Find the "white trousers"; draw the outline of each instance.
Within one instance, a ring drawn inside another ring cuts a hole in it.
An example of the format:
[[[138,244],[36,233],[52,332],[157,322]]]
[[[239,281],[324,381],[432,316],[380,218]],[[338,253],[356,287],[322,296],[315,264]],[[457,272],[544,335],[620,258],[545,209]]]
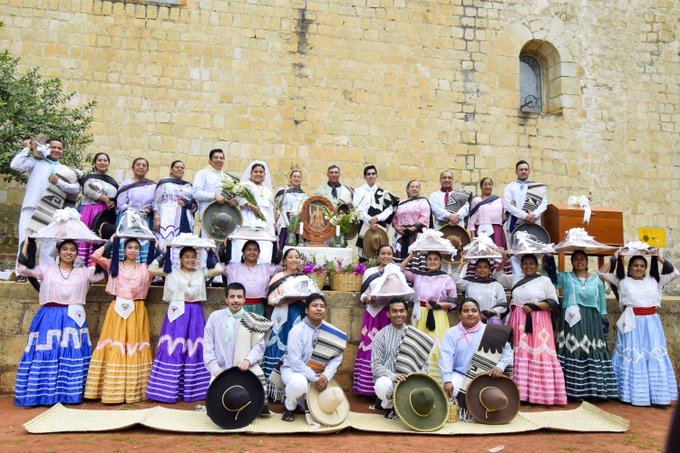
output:
[[[392,397],[394,392],[395,384],[390,378],[383,376],[375,380],[374,390],[378,398],[380,398],[382,407],[385,409],[391,409],[393,406]]]
[[[452,383],[454,387],[453,396],[457,396],[463,383],[465,380],[465,375],[461,373],[455,372],[454,372],[452,376]]]
[[[297,373],[288,368],[281,369],[281,377],[285,387],[285,408],[290,411],[294,411],[299,404],[301,407],[305,408],[305,403],[304,398],[308,390],[309,383],[306,377],[301,373]]]
[[[38,248],[37,252],[38,258],[38,264],[43,265],[49,265],[54,263],[55,259],[58,254],[56,250],[56,241],[52,240],[44,240],[37,243]],[[21,251],[21,247],[24,240],[27,239],[27,230],[29,222],[35,210],[35,207],[23,207],[20,214],[19,225],[19,245],[17,255],[17,259]]]

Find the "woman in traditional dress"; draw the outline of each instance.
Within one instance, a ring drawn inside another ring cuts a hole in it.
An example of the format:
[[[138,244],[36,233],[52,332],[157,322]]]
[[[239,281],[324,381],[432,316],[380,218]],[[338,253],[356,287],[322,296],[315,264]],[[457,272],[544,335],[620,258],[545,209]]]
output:
[[[293,326],[300,322],[304,316],[304,299],[281,299],[282,293],[282,284],[290,278],[295,277],[310,278],[298,271],[300,260],[300,255],[298,250],[291,248],[284,253],[282,264],[283,270],[274,275],[269,283],[268,298],[269,305],[275,307],[271,316],[273,326],[264,355],[263,365],[264,375],[267,379],[285,353],[288,340],[288,335]],[[283,401],[284,397],[283,390],[268,382],[267,386],[269,397],[273,401]]]
[[[237,263],[229,262],[225,267],[223,273],[227,280],[227,284],[237,282],[243,284],[246,289],[246,299],[243,309],[264,316],[265,312],[265,303],[267,296],[267,288],[272,277],[278,270],[278,265],[271,263],[258,263],[258,259],[260,255],[260,246],[258,242],[254,240],[247,240],[243,245],[241,252],[241,262]],[[225,262],[230,261],[226,258]]]
[[[170,166],[170,177],[161,179],[155,189],[153,208],[153,227],[157,240],[157,245],[162,248],[175,237],[182,233],[193,233],[195,205],[192,198],[192,185],[183,179],[185,168],[184,162],[175,159]],[[173,247],[172,261],[177,263],[179,250]]]
[[[557,272],[556,287],[561,288],[563,293],[562,308],[563,314],[557,336],[557,355],[564,373],[567,396],[573,398],[594,398],[605,399],[618,397],[616,378],[604,335],[601,318],[607,314],[604,286],[598,275],[588,273],[588,257],[584,251],[578,250],[571,254],[572,272]]]
[[[308,198],[305,192],[301,189],[302,175],[301,170],[295,169],[289,174],[289,187],[278,190],[274,198],[278,216],[276,223],[276,227],[278,234],[279,248],[282,250],[286,244],[290,216],[301,213],[302,204]]]
[[[29,249],[30,238],[24,244],[17,269],[20,275],[33,277],[40,281],[39,308],[31,323],[27,343],[18,366],[15,388],[15,406],[53,405],[57,403],[77,404],[81,402],[89,364],[92,353],[90,338],[84,308],[90,284],[99,281],[105,276],[101,273],[95,273],[95,267],[74,267],[79,249],[74,241],[67,239],[57,245],[59,263],[35,266],[35,245]]]
[[[468,260],[462,260],[455,272],[452,274],[457,287],[467,298],[471,298],[477,301],[480,307],[480,314],[483,322],[490,324],[503,324],[502,319],[507,311],[508,307],[506,295],[505,291],[502,285],[491,277],[492,269],[490,261],[486,258],[476,259],[475,275],[470,277],[461,278],[461,274]]]
[[[618,384],[619,400],[636,406],[669,405],[678,398],[677,383],[672,364],[669,358],[664,331],[656,310],[660,304],[663,287],[680,275],[670,262],[661,257],[651,257],[650,275],[646,275],[647,265],[646,259],[639,255],[631,257],[628,263],[628,274],[624,274],[624,267],[618,251],[615,255],[617,262],[615,273],[609,273],[609,263],[605,264],[600,270],[600,274],[611,284],[617,286],[622,314],[617,324],[617,339],[612,361]],[[658,261],[664,265],[663,273],[659,276]]]
[[[472,199],[468,226],[472,232],[474,237],[478,236],[480,232],[486,233],[497,246],[502,250],[508,249],[506,236],[502,226],[506,219],[502,198],[493,194],[494,182],[490,177],[485,177],[480,180],[480,186],[481,194]],[[471,276],[475,274],[475,263],[468,263],[467,275]],[[506,263],[503,270],[507,274],[511,274],[511,263]]]
[[[92,258],[94,262],[110,272],[106,288],[106,292],[116,298],[108,307],[97,345],[90,363],[84,397],[90,399],[101,399],[104,404],[133,403],[145,399],[149,375],[153,360],[150,343],[149,322],[145,305],[145,301],[152,278],[146,263],[137,263],[140,247],[139,240],[130,237],[124,242],[125,260],[120,262],[103,256],[107,246],[103,246],[93,253]],[[117,256],[117,247],[113,246],[111,252],[112,256]],[[115,235],[111,238],[116,242]]]
[[[208,264],[213,263],[212,269],[204,268],[197,268],[197,250],[192,247],[182,247],[179,253],[180,267],[173,269],[171,248],[167,250],[163,270],[155,260],[148,269],[153,275],[165,277],[163,300],[170,303],[162,325],[157,349],[149,379],[146,395],[148,399],[165,403],[175,403],[180,399],[186,402],[204,400],[210,381],[210,374],[204,365],[203,352],[203,338],[206,321],[201,303],[207,300],[206,287],[206,280],[220,274],[223,269],[213,256],[207,258]]]
[[[451,276],[441,270],[442,258],[440,253],[436,251],[431,251],[426,254],[425,260],[426,268],[425,272],[417,270],[410,271],[406,269],[414,255],[410,254],[401,264],[406,280],[412,282],[415,295],[415,300],[411,318],[411,324],[431,337],[436,341],[435,346],[429,357],[428,374],[434,378],[441,384],[443,384],[439,367],[440,347],[445,333],[449,328],[448,311],[457,306],[454,302],[457,296],[456,285]]]
[[[564,375],[556,354],[555,339],[551,314],[558,315],[559,305],[556,290],[549,278],[538,273],[538,262],[536,256],[528,254],[522,256],[521,261],[522,275],[505,275],[503,269],[508,257],[507,253],[492,276],[505,287],[512,290],[511,310],[509,324],[513,328],[514,366],[514,378],[520,393],[520,400],[534,404],[551,405],[563,405],[567,403]]]
[[[372,301],[370,295],[375,284],[376,279],[383,275],[386,267],[391,265],[399,269],[393,262],[393,248],[389,245],[384,245],[378,250],[379,265],[366,270],[363,277],[360,300],[366,305],[362,321],[361,336],[354,368],[353,391],[359,395],[375,396],[371,360],[372,342],[375,335],[384,327],[390,324],[385,304]]]
[[[429,202],[427,198],[420,196],[420,182],[417,180],[410,180],[406,187],[407,199],[399,203],[392,221],[392,225],[396,233],[393,247],[395,251],[395,260],[400,261],[404,259],[409,255],[408,248],[415,240],[418,234],[425,228],[431,225],[431,210]]]
[[[133,177],[125,180],[121,183],[116,198],[116,204],[117,214],[116,225],[120,224],[122,218],[127,209],[132,209],[143,215],[149,229],[153,228],[153,211],[154,195],[156,187],[156,183],[146,177],[149,169],[149,164],[148,160],[142,157],[138,157],[132,162]],[[147,257],[150,244],[148,240],[142,240],[140,253],[138,256],[138,262],[146,262]],[[122,249],[119,259],[124,260]]]
[[[113,178],[106,174],[108,172],[110,161],[108,154],[100,152],[95,155],[93,160],[94,166],[94,172],[84,177],[81,182],[82,188],[82,194],[80,212],[81,216],[80,219],[87,227],[91,228],[96,216],[106,209],[114,210],[116,203],[116,196],[118,189],[118,184]],[[78,244],[78,259],[85,265],[89,267],[92,263],[91,255],[94,247],[89,243],[82,242]]]
[[[255,198],[257,204],[255,205],[240,197],[235,198],[241,207],[241,212],[243,220],[243,226],[252,227],[260,227],[265,228],[274,238],[275,234],[274,205],[271,181],[269,172],[265,162],[256,160],[250,163],[244,172],[240,182],[248,187],[252,192]],[[273,243],[268,241],[258,241],[261,251],[259,259],[259,263],[266,263],[272,260],[274,252]],[[232,255],[243,247],[244,240],[234,240],[232,243]],[[264,219],[260,219],[260,214]]]

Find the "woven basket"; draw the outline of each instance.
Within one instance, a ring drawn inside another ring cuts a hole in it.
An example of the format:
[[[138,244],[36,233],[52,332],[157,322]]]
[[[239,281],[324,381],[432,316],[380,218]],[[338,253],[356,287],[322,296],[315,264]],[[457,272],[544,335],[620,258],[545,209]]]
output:
[[[459,407],[455,398],[451,398],[449,401],[449,411],[448,416],[447,423],[454,423],[458,421],[458,417]]]
[[[324,286],[326,281],[327,275],[324,271],[324,273],[319,273],[313,272],[315,273],[310,274],[310,276],[315,282],[319,289],[322,290]]]
[[[330,282],[331,290],[336,291],[353,292],[357,292],[361,290],[362,279],[362,275],[356,275],[352,272],[343,272],[341,273],[334,273],[331,275]]]

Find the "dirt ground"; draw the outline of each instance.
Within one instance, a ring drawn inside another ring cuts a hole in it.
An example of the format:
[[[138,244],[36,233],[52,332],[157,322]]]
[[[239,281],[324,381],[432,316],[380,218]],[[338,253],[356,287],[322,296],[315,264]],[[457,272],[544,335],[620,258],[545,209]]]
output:
[[[638,408],[616,402],[596,403],[601,408],[630,420],[629,432],[617,434],[564,433],[544,430],[532,433],[497,436],[454,436],[450,437],[426,435],[378,435],[350,430],[328,435],[195,435],[160,432],[145,428],[134,428],[116,432],[71,434],[30,435],[23,429],[22,424],[48,409],[44,407],[32,408],[16,408],[10,395],[2,395],[0,399],[0,445],[3,452],[127,452],[132,450],[187,452],[204,452],[221,451],[238,452],[293,451],[297,453],[308,452],[401,452],[418,451],[425,452],[485,452],[494,447],[504,446],[503,452],[617,452],[663,451],[674,408]],[[74,407],[93,409],[133,409],[151,407],[157,404],[148,402],[131,405],[106,406],[96,402],[88,402]],[[350,401],[352,411],[367,412],[369,401],[352,397]],[[194,404],[167,405],[179,409],[194,410]],[[521,407],[523,411],[547,409],[540,407]],[[271,405],[273,410],[281,412],[281,405]],[[570,403],[567,408],[575,408],[579,403]]]

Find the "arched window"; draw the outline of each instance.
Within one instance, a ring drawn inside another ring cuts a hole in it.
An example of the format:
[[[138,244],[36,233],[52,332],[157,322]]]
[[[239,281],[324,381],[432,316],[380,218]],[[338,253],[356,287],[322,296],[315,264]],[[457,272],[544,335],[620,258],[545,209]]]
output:
[[[535,58],[529,55],[520,55],[520,110],[527,112],[540,112],[543,110],[542,84],[542,70],[539,61]]]

